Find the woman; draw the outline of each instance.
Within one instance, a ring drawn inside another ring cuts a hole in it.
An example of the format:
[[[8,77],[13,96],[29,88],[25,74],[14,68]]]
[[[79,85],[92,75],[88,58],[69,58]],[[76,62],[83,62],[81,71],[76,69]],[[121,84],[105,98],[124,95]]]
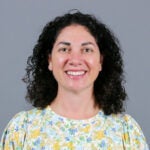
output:
[[[123,85],[124,81],[123,70],[123,64],[119,42],[110,30],[104,24],[100,22],[93,16],[79,12],[76,12],[71,14],[69,13],[59,17],[48,23],[39,37],[39,39],[33,50],[33,55],[28,58],[27,73],[24,80],[27,84],[27,99],[36,107],[29,111],[19,112],[10,122],[4,131],[1,143],[2,149],[7,149],[43,150],[47,149],[58,150],[82,149],[91,150],[103,149],[126,150],[149,150],[143,134],[139,126],[131,116],[121,114],[124,111],[123,104],[126,98],[126,93]]]

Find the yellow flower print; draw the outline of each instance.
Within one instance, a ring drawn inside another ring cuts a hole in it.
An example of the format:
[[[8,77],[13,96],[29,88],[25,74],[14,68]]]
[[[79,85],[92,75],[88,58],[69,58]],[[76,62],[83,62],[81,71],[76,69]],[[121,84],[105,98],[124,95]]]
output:
[[[73,143],[71,142],[70,141],[67,145],[68,148],[72,150],[73,149],[74,149]]]
[[[59,142],[55,142],[53,146],[53,149],[56,150],[60,150],[60,146]]]
[[[126,115],[125,114],[124,119],[127,123],[129,121],[129,117]]]
[[[103,131],[97,131],[94,136],[95,139],[101,139],[105,136],[104,135]]]
[[[15,132],[14,135],[14,141],[17,143],[19,143],[19,136],[18,132]]]
[[[140,141],[136,139],[135,140],[136,145],[140,145]]]
[[[31,132],[30,137],[34,139],[35,138],[37,138],[40,134],[40,130],[35,130]]]
[[[91,126],[86,126],[85,129],[84,127],[82,131],[86,133],[88,133],[90,130]]]
[[[124,142],[125,140],[128,144],[130,141],[129,134],[128,133],[124,133],[123,136]]]

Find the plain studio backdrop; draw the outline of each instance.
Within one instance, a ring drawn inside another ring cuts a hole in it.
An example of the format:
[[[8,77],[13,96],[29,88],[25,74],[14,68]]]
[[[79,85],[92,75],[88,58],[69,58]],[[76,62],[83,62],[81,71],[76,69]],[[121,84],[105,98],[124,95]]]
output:
[[[39,35],[46,23],[57,16],[65,13],[72,9],[77,9],[84,13],[94,14],[97,18],[101,20],[110,27],[119,39],[124,52],[123,57],[125,66],[126,88],[129,98],[126,104],[126,113],[130,114],[140,125],[147,139],[147,141],[150,145],[150,108],[149,110],[150,102],[150,0],[128,0],[124,1],[116,0],[111,1],[101,0],[35,0],[0,0],[0,137],[6,125],[13,116],[20,111],[27,110],[33,108],[25,101],[26,85],[21,80],[25,73],[25,70],[27,58],[32,52],[33,47],[37,40]]]

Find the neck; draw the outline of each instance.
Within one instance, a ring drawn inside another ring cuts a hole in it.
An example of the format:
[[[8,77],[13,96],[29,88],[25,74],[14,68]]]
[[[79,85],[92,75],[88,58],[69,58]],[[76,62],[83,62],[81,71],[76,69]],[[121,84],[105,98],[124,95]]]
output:
[[[99,110],[99,108],[95,106],[95,99],[92,90],[79,92],[70,92],[63,90],[58,90],[58,94],[57,96],[53,102],[50,107],[57,113],[63,116],[74,119],[86,119],[91,117],[95,115]]]

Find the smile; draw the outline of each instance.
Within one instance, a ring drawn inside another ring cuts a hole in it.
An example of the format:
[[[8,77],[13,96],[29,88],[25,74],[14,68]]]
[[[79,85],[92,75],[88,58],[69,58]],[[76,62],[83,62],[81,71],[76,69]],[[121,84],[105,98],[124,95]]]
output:
[[[85,74],[87,72],[85,71],[67,71],[65,72],[69,75],[76,76],[80,76]]]

